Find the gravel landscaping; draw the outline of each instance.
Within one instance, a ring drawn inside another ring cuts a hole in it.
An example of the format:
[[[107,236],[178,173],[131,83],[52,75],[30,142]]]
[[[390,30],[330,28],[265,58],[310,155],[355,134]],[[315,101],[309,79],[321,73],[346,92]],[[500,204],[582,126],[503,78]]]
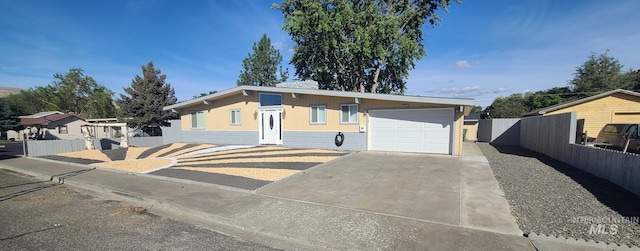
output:
[[[526,233],[534,232],[538,234],[542,234],[628,245],[640,246],[640,225],[636,222],[640,214],[640,197],[633,194],[605,180],[599,178],[544,155],[533,152],[517,146],[494,146],[484,143],[479,143],[479,147],[487,158],[496,178],[499,182],[511,207],[520,228]]]
[[[97,167],[137,173],[147,173],[162,176],[186,179],[233,187],[248,190],[254,190],[267,184],[295,174],[301,171],[340,157],[348,153],[333,150],[313,149],[295,149],[278,146],[218,146],[210,144],[198,144],[174,143],[151,148],[145,147],[133,147],[101,151],[97,150],[86,150],[41,157],[48,159],[90,165]]]

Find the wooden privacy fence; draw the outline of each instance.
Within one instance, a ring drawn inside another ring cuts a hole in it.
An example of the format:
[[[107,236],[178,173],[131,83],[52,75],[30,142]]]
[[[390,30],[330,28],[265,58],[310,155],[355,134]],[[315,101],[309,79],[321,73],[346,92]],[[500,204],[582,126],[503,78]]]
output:
[[[27,152],[27,156],[31,156],[33,157],[51,155],[67,152],[81,151],[86,149],[84,139],[73,139],[69,140],[30,140],[26,141]],[[154,147],[163,145],[165,141],[161,135],[157,137],[133,137],[129,138],[129,145],[136,147]],[[94,148],[98,150],[106,150],[119,148],[120,138],[103,138],[94,140]]]
[[[640,155],[627,153],[575,144],[575,139],[577,123],[575,112],[546,116],[530,117],[521,119],[520,126],[520,146],[541,153],[568,164],[574,167],[609,181],[635,194],[640,195]]]
[[[30,140],[26,141],[27,147],[27,156],[40,156],[53,155],[66,152],[80,151],[86,149],[85,144],[83,139],[73,139],[69,140]],[[170,120],[171,126],[166,127],[162,127],[163,136],[151,137],[130,137],[128,140],[130,146],[139,147],[154,147],[166,144],[183,141],[180,125],[181,121],[179,120]],[[100,150],[117,149],[119,146],[120,138],[97,138],[93,140],[95,149]]]

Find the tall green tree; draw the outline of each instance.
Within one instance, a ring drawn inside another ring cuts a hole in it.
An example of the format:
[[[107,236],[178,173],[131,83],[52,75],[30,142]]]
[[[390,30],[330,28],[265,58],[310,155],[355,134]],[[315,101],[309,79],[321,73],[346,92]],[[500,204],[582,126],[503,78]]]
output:
[[[217,90],[213,90],[211,91],[207,92],[209,93],[200,93],[199,95],[193,96],[194,100],[196,98],[202,97],[216,93],[217,93]]]
[[[166,84],[166,75],[162,74],[159,69],[155,69],[151,60],[147,65],[142,65],[142,77],[137,75],[133,79],[130,87],[123,88],[126,94],[120,94],[120,98],[116,102],[121,111],[120,117],[127,122],[129,127],[137,128],[141,128],[143,131],[150,127],[167,126],[171,124],[167,121],[176,118],[176,115],[169,111],[163,111],[162,108],[176,103],[175,91],[168,82]]]
[[[55,96],[55,90],[50,86],[43,87],[38,87],[22,90],[18,93],[7,96],[3,98],[10,106],[13,112],[19,116],[28,115],[45,111],[60,111],[61,109],[53,102],[57,102]]]
[[[5,100],[9,103],[16,114],[23,115],[33,114],[39,112],[50,111],[73,112],[86,118],[98,118],[113,117],[116,115],[112,97],[114,93],[104,86],[99,84],[91,77],[83,75],[83,70],[79,68],[70,69],[68,73],[54,75],[55,80],[51,84],[44,86],[38,86],[27,90],[23,90],[19,93],[7,96]]]
[[[12,108],[11,102],[4,98],[0,98],[0,131],[15,130],[20,128],[18,115]]]
[[[524,95],[517,93],[507,97],[500,97],[495,99],[490,106],[487,107],[484,111],[483,117],[488,119],[497,118],[519,118],[525,113],[529,111],[529,110],[525,105]]]
[[[617,59],[610,56],[606,52],[597,56],[594,52],[589,56],[587,61],[577,68],[573,78],[569,83],[574,92],[584,94],[584,96],[589,96],[616,89],[625,87],[624,79],[622,76],[622,66]]]
[[[367,91],[385,93],[403,93],[406,88],[406,79],[417,61],[427,54],[422,44],[423,26],[426,22],[432,25],[440,24],[440,18],[436,12],[439,9],[447,10],[451,0],[404,0],[394,1],[372,0],[284,0],[282,4],[272,6],[281,11],[284,17],[284,29],[296,44],[291,62],[296,68],[296,76],[303,79],[312,79],[318,81],[321,89],[352,91]]]
[[[271,41],[264,33],[259,42],[253,44],[253,53],[249,53],[248,57],[244,59],[242,64],[244,69],[240,73],[237,85],[270,86],[275,86],[277,83],[286,81],[288,77],[288,72],[283,70],[280,64],[282,60],[282,57],[279,51],[271,45]],[[279,67],[279,79],[276,75]]]
[[[539,109],[559,104],[567,101],[573,98],[573,94],[571,90],[567,87],[556,87],[545,90],[534,92],[529,92],[525,93],[523,102],[526,108],[530,111]]]
[[[34,89],[35,95],[42,97],[44,100],[54,104],[63,112],[67,111],[76,113],[87,118],[102,118],[115,116],[115,108],[112,97],[114,93],[103,85],[99,85],[92,77],[84,75],[83,70],[79,68],[73,68],[63,75],[59,73],[54,75],[57,80],[52,83],[52,85],[42,88]]]
[[[482,113],[483,110],[482,106],[473,106],[471,110],[471,113],[478,113],[478,114]]]
[[[638,92],[640,92],[640,70],[630,70],[622,75],[623,86],[622,88],[633,91]]]

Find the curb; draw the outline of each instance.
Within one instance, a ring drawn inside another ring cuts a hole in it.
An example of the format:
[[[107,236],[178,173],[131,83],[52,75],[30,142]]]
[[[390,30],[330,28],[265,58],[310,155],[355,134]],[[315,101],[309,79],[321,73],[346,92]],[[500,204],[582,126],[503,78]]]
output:
[[[634,246],[620,245],[613,243],[598,242],[593,240],[588,240],[572,238],[566,238],[562,236],[547,235],[543,234],[538,234],[532,231],[531,233],[524,235],[531,240],[551,241],[554,242],[572,245],[576,245],[580,246],[596,248],[607,250],[626,251],[640,251],[640,247]]]
[[[286,250],[336,250],[320,243],[309,243],[288,237],[269,232],[260,227],[248,226],[240,222],[213,214],[210,214],[157,198],[150,198],[128,193],[130,192],[95,185],[79,181],[66,179],[62,183],[57,182],[58,185],[64,185],[77,192],[81,192],[102,199],[111,199],[143,207],[149,210],[149,212],[168,218],[180,220],[199,227],[207,229],[211,231],[265,245],[274,248]],[[41,173],[7,165],[0,164],[0,168],[35,177],[36,179],[49,180],[52,176]],[[193,182],[193,184],[200,185],[212,185],[207,183]],[[166,179],[173,181],[180,181],[177,179]],[[53,179],[51,182],[56,183]],[[240,191],[246,193],[248,191]]]

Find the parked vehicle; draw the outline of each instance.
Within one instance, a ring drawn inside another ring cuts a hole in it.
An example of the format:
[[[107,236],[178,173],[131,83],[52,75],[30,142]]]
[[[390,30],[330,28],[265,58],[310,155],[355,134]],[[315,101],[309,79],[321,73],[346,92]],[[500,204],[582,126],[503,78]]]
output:
[[[640,153],[640,133],[638,129],[640,128],[640,123],[636,123],[632,124],[606,124],[597,136],[595,146],[605,148],[620,150],[624,150],[625,146],[628,152]]]
[[[162,136],[162,131],[160,127],[147,127],[143,129],[137,128],[129,132],[128,131],[128,136],[131,137],[141,137],[158,136]]]

